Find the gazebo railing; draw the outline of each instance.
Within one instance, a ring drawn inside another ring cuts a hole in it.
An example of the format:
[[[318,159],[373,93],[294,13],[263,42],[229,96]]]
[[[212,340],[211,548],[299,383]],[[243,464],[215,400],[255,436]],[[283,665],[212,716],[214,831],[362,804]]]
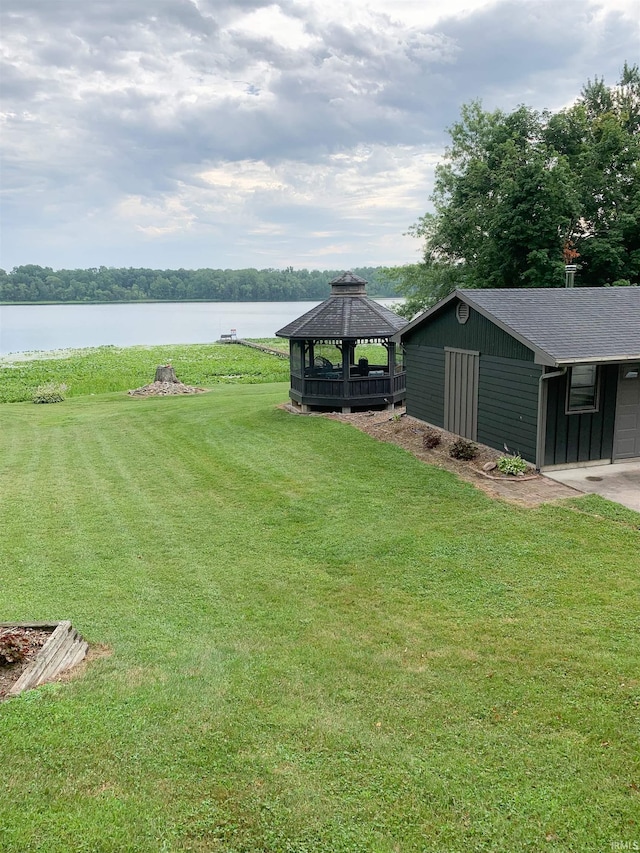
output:
[[[291,388],[307,397],[330,398],[340,399],[349,398],[355,399],[394,394],[404,391],[406,384],[406,375],[404,371],[391,376],[387,374],[353,378],[347,380],[341,379],[315,378],[307,378],[291,375]]]
[[[390,393],[392,385],[392,376],[371,376],[348,380],[348,396],[354,398],[363,397],[367,397],[375,395],[386,395]]]

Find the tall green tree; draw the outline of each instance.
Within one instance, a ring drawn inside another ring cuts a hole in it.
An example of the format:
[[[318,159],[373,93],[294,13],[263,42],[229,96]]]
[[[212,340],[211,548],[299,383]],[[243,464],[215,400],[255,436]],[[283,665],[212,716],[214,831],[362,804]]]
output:
[[[562,151],[568,160],[581,201],[580,215],[573,225],[571,240],[578,254],[579,280],[583,285],[596,286],[615,283],[637,283],[640,276],[640,184],[638,177],[640,158],[640,69],[625,63],[618,84],[607,88],[601,78],[588,82],[575,105],[550,118],[545,132],[549,143]]]
[[[424,241],[423,263],[393,269],[399,291],[407,297],[406,314],[410,316],[457,287],[552,287],[564,285],[564,266],[567,260],[575,260],[579,267],[577,283],[592,286],[619,283],[637,283],[640,276],[640,194],[638,176],[640,157],[640,70],[625,64],[618,85],[607,88],[602,80],[589,82],[574,105],[556,114],[537,112],[523,105],[508,115],[501,111],[485,112],[477,101],[462,107],[460,120],[449,130],[451,141],[443,162],[437,167],[432,200],[435,212],[426,214],[408,232]]]

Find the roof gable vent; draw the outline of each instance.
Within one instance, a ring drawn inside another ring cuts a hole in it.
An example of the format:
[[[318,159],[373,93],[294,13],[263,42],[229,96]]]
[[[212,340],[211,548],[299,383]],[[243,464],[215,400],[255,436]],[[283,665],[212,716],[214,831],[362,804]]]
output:
[[[470,307],[467,303],[460,301],[456,307],[456,318],[460,324],[464,324],[468,321],[470,313]]]

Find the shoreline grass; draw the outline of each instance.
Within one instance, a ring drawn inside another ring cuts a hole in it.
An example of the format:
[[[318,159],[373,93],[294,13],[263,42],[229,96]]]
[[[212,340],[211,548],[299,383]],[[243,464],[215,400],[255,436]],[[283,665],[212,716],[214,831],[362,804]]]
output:
[[[67,385],[67,397],[73,397],[134,389],[153,381],[156,366],[171,362],[179,379],[187,385],[209,387],[219,384],[258,383],[284,381],[289,379],[288,362],[258,350],[240,346],[216,343],[125,347],[107,346],[33,354],[31,359],[6,357],[0,360],[0,403],[24,402],[31,399],[36,387],[53,382]]]
[[[156,366],[172,362],[179,380],[189,385],[211,387],[220,384],[256,383],[289,381],[289,362],[269,353],[240,345],[212,343],[207,344],[143,345],[128,347],[107,346],[11,354],[0,357],[0,403],[24,402],[32,399],[36,387],[52,383],[67,385],[66,396],[73,397],[134,389],[152,382]],[[277,338],[249,338],[249,342],[265,345],[286,353],[290,350],[288,340]],[[360,346],[358,352],[373,359],[387,356],[379,345]],[[335,347],[329,347],[329,355],[339,355]]]
[[[328,851],[599,851],[638,838],[640,681],[637,639],[640,532],[611,518],[582,514],[560,504],[529,510],[493,501],[467,483],[334,420],[291,416],[276,407],[287,395],[287,384],[218,385],[208,395],[135,401],[116,393],[77,397],[55,406],[0,405],[2,620],[70,619],[89,641],[113,650],[69,683],[49,685],[0,705],[3,772],[0,782],[0,848],[11,853],[30,851]]]

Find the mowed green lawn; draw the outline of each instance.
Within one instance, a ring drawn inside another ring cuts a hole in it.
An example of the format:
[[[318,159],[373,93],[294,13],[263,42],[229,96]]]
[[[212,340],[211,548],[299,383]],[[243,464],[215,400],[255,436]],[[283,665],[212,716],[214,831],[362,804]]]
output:
[[[55,405],[0,405],[0,620],[71,620],[89,642],[111,649],[70,682],[44,686],[0,705],[0,851],[328,851],[610,851],[614,843],[640,841],[639,672],[640,515],[608,520],[566,505],[527,510],[491,500],[470,485],[333,420],[290,415],[276,406],[287,398],[283,383],[218,387],[201,396],[139,400],[120,393],[77,397]]]

